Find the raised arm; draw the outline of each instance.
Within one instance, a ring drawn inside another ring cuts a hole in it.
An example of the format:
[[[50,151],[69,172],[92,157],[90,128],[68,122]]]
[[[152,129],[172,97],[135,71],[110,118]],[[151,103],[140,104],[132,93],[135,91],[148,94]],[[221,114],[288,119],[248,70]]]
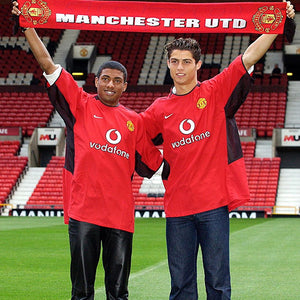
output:
[[[43,43],[37,34],[34,28],[29,28],[24,31],[25,36],[34,55],[42,70],[47,74],[52,74],[57,68],[57,67],[54,63],[48,51]],[[14,1],[13,4],[12,14],[19,16],[21,13],[18,8],[18,2]]]
[[[248,69],[256,63],[263,57],[270,47],[276,38],[278,34],[263,34],[258,38],[248,47],[243,55],[242,59],[246,69]],[[295,12],[292,4],[288,0],[287,5],[287,17],[293,19],[295,15]]]

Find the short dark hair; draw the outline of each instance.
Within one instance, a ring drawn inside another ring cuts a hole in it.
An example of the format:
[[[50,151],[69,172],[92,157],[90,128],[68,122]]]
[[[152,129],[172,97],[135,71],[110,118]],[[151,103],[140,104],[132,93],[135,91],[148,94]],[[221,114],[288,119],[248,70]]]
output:
[[[124,82],[127,82],[127,71],[125,67],[120,63],[116,61],[110,61],[106,62],[101,65],[100,66],[96,75],[96,76],[98,79],[104,69],[114,69],[118,70],[122,72],[124,76]]]
[[[174,50],[186,50],[191,52],[194,59],[195,59],[196,63],[200,60],[201,54],[201,49],[199,44],[195,39],[189,38],[178,38],[168,43],[164,46],[164,50],[167,58],[169,60],[171,55]]]

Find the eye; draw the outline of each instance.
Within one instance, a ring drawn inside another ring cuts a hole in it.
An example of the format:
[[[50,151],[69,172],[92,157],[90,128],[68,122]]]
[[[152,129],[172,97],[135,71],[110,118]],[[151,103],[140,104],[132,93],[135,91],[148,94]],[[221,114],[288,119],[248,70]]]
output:
[[[115,79],[114,82],[116,84],[121,84],[122,82],[122,80],[120,79]]]

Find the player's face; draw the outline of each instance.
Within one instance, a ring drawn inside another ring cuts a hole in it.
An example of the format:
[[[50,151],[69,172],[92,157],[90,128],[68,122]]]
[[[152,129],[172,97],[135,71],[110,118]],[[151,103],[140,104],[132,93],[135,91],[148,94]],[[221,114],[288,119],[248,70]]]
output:
[[[103,69],[98,79],[96,76],[95,81],[95,85],[97,89],[97,93],[101,101],[105,104],[110,106],[114,106],[118,105],[120,97],[127,87],[127,82],[124,82],[124,75],[120,70],[112,69]]]
[[[170,70],[170,74],[174,82],[175,86],[180,86],[184,85],[188,86],[191,85],[193,89],[197,82],[197,71],[201,66],[201,60],[197,64],[193,57],[191,52],[186,50],[173,50],[167,63]]]

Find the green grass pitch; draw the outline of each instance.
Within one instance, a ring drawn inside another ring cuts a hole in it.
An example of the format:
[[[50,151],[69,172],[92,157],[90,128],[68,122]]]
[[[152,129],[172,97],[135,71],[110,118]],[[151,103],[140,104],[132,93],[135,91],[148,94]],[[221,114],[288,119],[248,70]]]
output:
[[[67,228],[62,218],[14,217],[0,217],[0,300],[21,300],[25,299],[48,300],[65,300],[70,299],[70,292],[69,265],[70,261]],[[232,300],[262,300],[275,299],[290,300],[300,299],[300,223],[299,218],[271,218],[267,219],[231,219],[231,256]],[[132,267],[129,286],[130,300],[159,300],[168,299],[170,281],[166,257],[165,232],[165,219],[137,219],[134,240]],[[105,299],[102,267],[100,263],[95,286],[95,299]],[[199,299],[206,299],[204,289],[202,268],[200,255],[198,267]]]

